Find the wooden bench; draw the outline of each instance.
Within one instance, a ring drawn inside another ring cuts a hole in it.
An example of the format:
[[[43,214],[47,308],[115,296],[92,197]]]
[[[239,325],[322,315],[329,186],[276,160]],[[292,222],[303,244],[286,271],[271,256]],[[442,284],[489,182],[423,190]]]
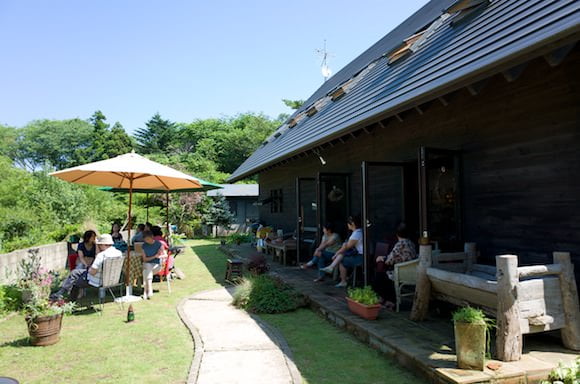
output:
[[[480,307],[489,315],[497,318],[497,357],[504,361],[515,361],[521,359],[522,349],[522,335],[561,329],[563,343],[569,349],[580,350],[580,317],[578,303],[578,294],[569,252],[553,252],[554,264],[519,267],[517,255],[496,255],[496,267],[474,263],[476,256],[474,245],[467,243],[465,252],[432,254],[431,246],[421,246],[417,274],[417,284],[411,319],[416,321],[424,319],[427,313],[429,300],[434,298],[462,306],[469,305]]]
[[[287,240],[281,243],[270,242],[266,243],[266,253],[268,254],[272,253],[274,261],[278,261],[285,265],[287,264],[287,255],[289,251],[296,251],[296,241],[289,241]]]

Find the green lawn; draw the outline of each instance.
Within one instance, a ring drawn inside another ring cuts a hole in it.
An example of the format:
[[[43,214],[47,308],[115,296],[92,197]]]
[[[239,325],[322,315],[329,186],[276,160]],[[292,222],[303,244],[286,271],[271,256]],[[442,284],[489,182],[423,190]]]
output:
[[[187,243],[196,250],[190,248],[176,259],[176,264],[186,275],[186,279],[174,281],[172,294],[168,294],[165,284],[155,283],[155,289],[160,289],[152,301],[134,303],[136,322],[125,324],[126,314],[113,303],[106,303],[103,316],[93,311],[84,311],[64,319],[60,342],[50,347],[28,347],[26,324],[20,314],[0,321],[0,376],[13,377],[24,383],[185,383],[192,356],[192,341],[188,331],[177,316],[176,305],[181,299],[196,292],[219,287],[223,280],[226,258],[216,247],[217,241],[195,240]],[[334,327],[309,310],[303,309],[295,312],[278,315],[263,315],[263,319],[281,331],[293,351],[296,364],[308,384],[339,383],[379,383],[422,382],[347,333]]]
[[[155,283],[154,289],[160,290],[152,300],[134,303],[136,318],[135,323],[125,324],[126,312],[121,310],[115,303],[106,303],[103,317],[93,311],[84,311],[64,319],[60,342],[50,347],[34,347],[28,346],[26,325],[21,314],[0,322],[0,376],[14,377],[23,383],[87,383],[91,382],[108,383],[184,383],[192,358],[192,338],[178,316],[176,306],[181,299],[195,292],[218,287],[221,281],[216,281],[214,274],[220,279],[224,270],[225,256],[215,247],[216,241],[191,241],[188,245],[195,245],[197,255],[189,249],[176,259],[176,266],[186,273],[186,279],[173,282],[173,292],[168,295],[166,283]]]
[[[301,309],[294,312],[272,315],[260,315],[261,318],[281,331],[293,352],[294,362],[304,378],[304,383],[311,384],[374,384],[397,383],[424,383],[424,380],[413,375],[379,353],[359,341],[351,335],[333,326],[310,310],[306,309]]]

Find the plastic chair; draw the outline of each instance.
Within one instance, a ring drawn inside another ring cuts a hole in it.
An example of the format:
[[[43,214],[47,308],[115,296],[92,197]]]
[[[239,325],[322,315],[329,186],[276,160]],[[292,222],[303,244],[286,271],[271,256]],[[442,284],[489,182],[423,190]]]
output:
[[[101,314],[104,308],[104,300],[106,296],[106,291],[108,290],[115,300],[116,298],[111,288],[118,286],[123,286],[121,279],[120,280],[124,259],[124,257],[113,257],[111,258],[105,258],[103,262],[102,268],[101,279],[101,285],[98,289],[99,291],[99,301],[101,309]],[[121,306],[123,309],[123,304],[121,301]],[[120,294],[122,296],[122,290]]]
[[[158,275],[162,283],[164,277],[167,283],[168,291],[171,294],[171,275],[174,263],[174,259],[173,255],[171,251],[169,251],[168,256],[161,259],[161,270],[154,275]]]
[[[403,297],[414,296],[414,289],[407,293],[402,293],[402,288],[406,286],[416,286],[416,281],[417,267],[419,263],[419,259],[416,259],[405,262],[394,264],[393,279],[396,295],[396,312],[399,312],[399,308]]]

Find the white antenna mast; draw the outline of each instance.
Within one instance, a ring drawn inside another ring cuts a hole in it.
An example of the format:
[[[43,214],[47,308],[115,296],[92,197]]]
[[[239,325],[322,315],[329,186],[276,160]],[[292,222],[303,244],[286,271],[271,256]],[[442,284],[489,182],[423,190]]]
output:
[[[324,41],[324,45],[323,49],[316,49],[316,53],[321,57],[322,57],[321,68],[321,72],[325,81],[327,81],[330,76],[332,75],[332,71],[328,65],[328,60],[329,58],[335,56],[326,50],[326,38]]]

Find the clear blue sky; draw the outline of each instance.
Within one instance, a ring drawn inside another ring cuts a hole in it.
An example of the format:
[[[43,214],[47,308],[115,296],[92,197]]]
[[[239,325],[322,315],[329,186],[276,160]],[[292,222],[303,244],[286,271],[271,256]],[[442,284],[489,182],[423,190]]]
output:
[[[130,133],[142,125],[156,112],[173,121],[187,122],[199,118],[229,116],[249,111],[262,112],[273,117],[290,110],[281,103],[282,98],[305,99],[321,85],[320,59],[315,52],[327,39],[327,50],[333,54],[328,63],[335,73],[427,2],[423,0],[390,1],[386,0],[334,1],[201,0],[179,1],[109,0],[76,0],[0,0],[0,124],[22,126],[34,119],[87,118],[99,108],[111,123],[119,120]]]

